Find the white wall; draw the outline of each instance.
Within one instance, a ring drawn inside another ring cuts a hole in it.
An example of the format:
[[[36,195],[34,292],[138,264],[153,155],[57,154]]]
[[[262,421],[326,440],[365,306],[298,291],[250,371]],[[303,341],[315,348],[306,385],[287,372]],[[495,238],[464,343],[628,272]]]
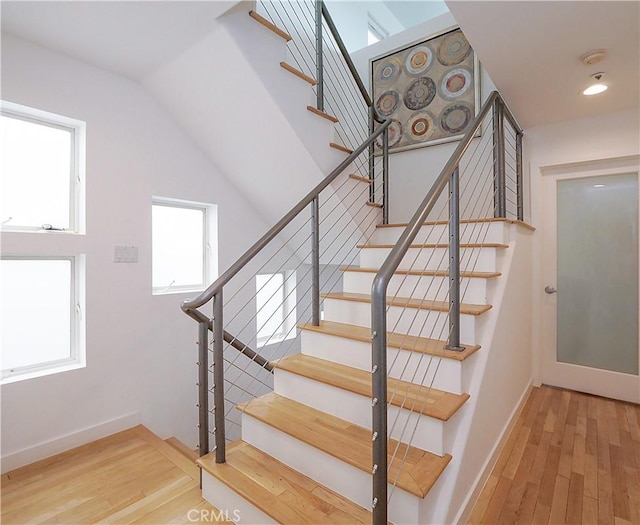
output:
[[[457,146],[458,141],[394,153],[389,158],[390,175],[389,180],[390,222],[407,222],[412,216]],[[451,13],[446,13],[352,54],[353,61],[363,81],[371,88],[370,61],[388,54],[393,51],[421,41],[432,35],[458,26]],[[481,104],[496,87],[486,71],[481,67]]]
[[[636,155],[640,153],[640,113],[637,108],[620,112],[526,129],[524,134],[523,153],[525,161],[529,165],[531,204],[531,224],[537,227],[541,226],[543,216],[549,212],[548,207],[541,194],[542,180],[541,168],[563,164]],[[533,324],[534,350],[541,348],[543,293],[544,284],[542,274],[542,265],[545,255],[543,248],[541,235],[536,235],[534,244],[533,311],[534,315]],[[541,353],[534,352],[534,376],[536,384],[540,383]]]
[[[2,99],[87,121],[87,236],[58,236],[45,240],[55,240],[60,252],[86,253],[86,290],[87,368],[2,386],[2,451],[4,471],[131,424],[140,421],[162,437],[174,435],[192,447],[196,442],[196,325],[179,310],[179,302],[191,294],[151,296],[151,199],[153,195],[208,202],[218,204],[219,268],[223,272],[268,226],[138,84],[4,34],[2,40]],[[38,253],[43,234],[5,234],[1,237],[3,254]],[[113,251],[116,243],[139,246],[139,264],[113,264]]]

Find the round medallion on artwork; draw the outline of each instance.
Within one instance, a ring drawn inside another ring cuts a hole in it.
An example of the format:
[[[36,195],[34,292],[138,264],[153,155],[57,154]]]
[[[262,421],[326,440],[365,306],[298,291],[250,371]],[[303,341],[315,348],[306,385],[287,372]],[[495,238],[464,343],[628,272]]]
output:
[[[433,58],[433,52],[427,46],[419,46],[409,53],[405,61],[405,68],[408,74],[415,75],[419,75],[428,69],[432,62]]]
[[[395,58],[389,58],[377,67],[377,72],[376,76],[379,82],[385,83],[394,80],[398,76],[400,69],[400,62]]]
[[[395,91],[390,90],[382,93],[378,98],[376,102],[376,108],[380,114],[384,116],[388,116],[392,114],[397,108],[399,101],[399,94]]]
[[[464,130],[471,121],[472,119],[473,113],[470,107],[464,104],[452,104],[443,111],[440,124],[444,130],[450,133],[458,133]]]
[[[421,113],[416,113],[411,116],[408,122],[406,131],[408,139],[413,142],[422,142],[428,139],[432,135],[435,130],[433,115],[427,112],[419,112]]]
[[[442,81],[441,80],[440,92],[445,98],[452,99],[458,98],[469,90],[472,84],[472,76],[469,70],[463,68],[459,68],[453,70],[446,74]]]
[[[409,85],[404,94],[403,100],[406,107],[412,110],[419,110],[429,105],[433,100],[436,94],[436,84],[430,77],[421,77]]]
[[[389,126],[388,131],[388,147],[390,148],[398,144],[401,140],[403,131],[402,125],[398,120],[393,120]],[[383,146],[383,136],[382,134],[376,138],[376,144],[381,150]]]
[[[442,65],[449,66],[455,65],[460,63],[468,57],[471,52],[471,48],[469,43],[461,31],[458,30],[444,37],[441,42],[437,52],[437,59]]]

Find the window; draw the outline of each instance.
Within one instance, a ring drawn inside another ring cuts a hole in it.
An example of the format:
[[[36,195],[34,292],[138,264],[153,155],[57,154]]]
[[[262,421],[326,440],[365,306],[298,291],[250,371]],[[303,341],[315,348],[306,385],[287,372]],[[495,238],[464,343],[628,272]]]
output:
[[[3,230],[28,231],[47,229],[82,232],[84,219],[82,183],[84,175],[84,123],[73,119],[3,101],[0,117],[0,129],[2,148],[0,187],[0,220]]]
[[[267,344],[272,344],[296,337],[295,325],[296,321],[296,278],[295,271],[282,272],[271,274],[260,274],[256,276],[256,302],[257,312],[256,316],[257,328],[257,346],[261,347]]]
[[[374,44],[384,39],[388,36],[388,33],[370,14],[368,18],[367,40],[367,44],[370,45]]]
[[[43,375],[84,366],[84,325],[82,320],[80,275],[77,257],[38,257],[4,256],[0,262],[0,298],[2,381],[6,382]]]
[[[200,291],[206,287],[215,276],[215,256],[213,247],[217,244],[212,237],[216,229],[215,225],[216,207],[212,205],[191,202],[156,198],[152,204],[152,285],[154,294]]]

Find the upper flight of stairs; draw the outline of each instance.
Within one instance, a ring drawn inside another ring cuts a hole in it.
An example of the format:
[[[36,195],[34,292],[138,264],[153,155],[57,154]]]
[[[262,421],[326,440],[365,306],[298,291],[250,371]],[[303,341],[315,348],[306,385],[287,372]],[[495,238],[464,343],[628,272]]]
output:
[[[301,324],[302,352],[275,362],[274,392],[237,407],[242,413],[242,439],[228,446],[227,464],[216,464],[212,454],[197,461],[203,470],[203,496],[218,508],[243,508],[243,523],[371,523],[371,376],[370,299],[366,292],[377,268],[362,254],[359,266],[343,267],[343,291],[324,296],[324,319],[319,326]],[[470,250],[492,253],[486,258],[494,263],[478,271],[465,271],[462,282],[475,302],[462,304],[464,352],[446,351],[444,342],[403,326],[401,311],[404,306],[435,317],[447,314],[441,300],[427,295],[425,300],[412,296],[390,300],[388,344],[389,379],[388,383],[389,421],[397,421],[389,435],[389,454],[407,458],[402,470],[397,459],[390,463],[389,482],[397,484],[388,508],[391,523],[421,523],[421,506],[447,470],[456,433],[465,415],[466,402],[481,338],[482,324],[475,322],[490,314],[494,282],[500,278],[500,253],[508,248],[509,223],[500,220],[469,222],[470,226],[484,224],[492,234],[487,247],[470,246],[461,248],[462,254]],[[426,283],[448,278],[446,269],[399,271],[394,278],[410,277],[421,295],[428,291]],[[394,243],[405,225],[379,226],[363,252],[377,245]],[[410,445],[402,441],[402,428],[417,425]],[[426,224],[423,229],[425,239],[437,234],[438,224]],[[398,284],[396,293],[405,289]]]

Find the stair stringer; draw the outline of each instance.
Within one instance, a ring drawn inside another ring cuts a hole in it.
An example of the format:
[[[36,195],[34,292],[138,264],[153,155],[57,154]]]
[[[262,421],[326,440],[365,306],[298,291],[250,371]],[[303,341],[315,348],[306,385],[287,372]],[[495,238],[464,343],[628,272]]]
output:
[[[529,391],[532,381],[531,317],[532,231],[512,223],[509,244],[499,269],[502,273],[496,287],[492,309],[482,316],[479,331],[481,350],[476,357],[466,410],[460,423],[451,450],[454,459],[432,490],[432,497],[421,503],[419,524],[465,523],[477,496],[490,472],[501,444]]]

